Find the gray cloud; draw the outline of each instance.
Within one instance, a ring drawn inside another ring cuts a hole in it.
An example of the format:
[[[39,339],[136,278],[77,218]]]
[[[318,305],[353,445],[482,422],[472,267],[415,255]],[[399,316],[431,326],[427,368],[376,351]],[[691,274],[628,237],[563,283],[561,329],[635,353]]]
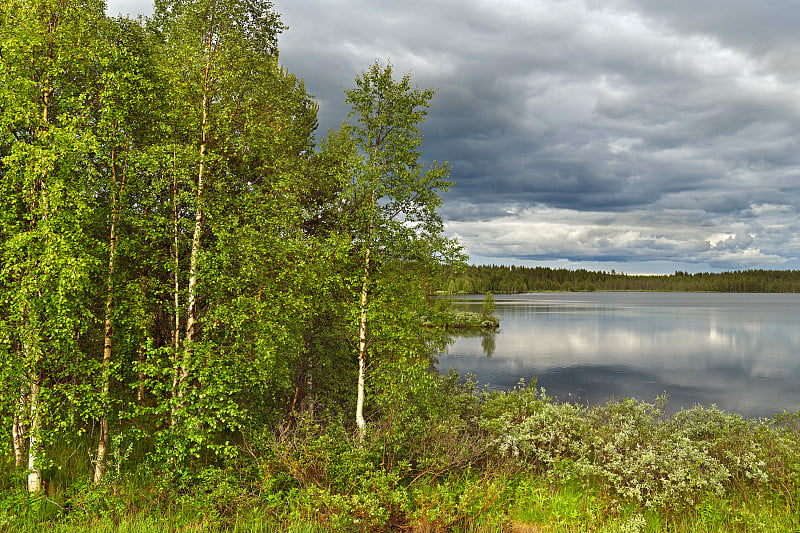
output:
[[[476,261],[586,267],[616,266],[627,271],[717,270],[747,268],[800,268],[800,145],[800,48],[795,35],[800,13],[791,2],[612,0],[455,1],[277,0],[274,5],[290,28],[280,39],[281,62],[304,79],[320,102],[321,134],[346,119],[343,92],[375,58],[390,59],[398,71],[411,71],[417,84],[439,88],[425,127],[425,158],[450,161],[456,185],[447,194],[443,212],[449,231],[459,236]]]

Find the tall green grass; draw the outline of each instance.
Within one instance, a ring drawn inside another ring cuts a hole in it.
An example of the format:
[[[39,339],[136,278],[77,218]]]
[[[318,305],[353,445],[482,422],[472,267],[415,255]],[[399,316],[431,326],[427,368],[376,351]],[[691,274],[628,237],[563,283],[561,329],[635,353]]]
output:
[[[555,402],[533,386],[479,394],[445,377],[418,399],[424,405],[392,406],[391,417],[374,419],[363,443],[346,424],[309,413],[278,433],[265,429],[243,436],[243,454],[228,463],[198,466],[190,477],[171,476],[169,465],[152,464],[145,446],[132,446],[120,437],[114,443],[109,480],[98,488],[90,483],[89,434],[84,442],[65,443],[53,457],[55,466],[47,470],[48,494],[29,497],[24,490],[24,472],[17,471],[6,456],[0,475],[0,531],[47,531],[148,532],[177,531],[305,532],[340,531],[569,532],[582,531],[619,532],[800,532],[800,413],[786,413],[771,420],[748,420],[713,408],[696,407],[667,417],[663,398],[651,403],[623,400],[589,408]]]

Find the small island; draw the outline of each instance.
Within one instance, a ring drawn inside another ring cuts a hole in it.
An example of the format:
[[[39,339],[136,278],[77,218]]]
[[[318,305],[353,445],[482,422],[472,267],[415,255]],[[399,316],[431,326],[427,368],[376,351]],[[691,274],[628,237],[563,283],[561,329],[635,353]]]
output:
[[[489,330],[496,330],[500,324],[500,318],[494,314],[495,302],[492,292],[488,292],[484,298],[481,312],[451,309],[450,300],[445,300],[438,306],[433,308],[430,316],[422,317],[423,325],[432,328],[440,328],[446,330],[472,330],[476,329]]]

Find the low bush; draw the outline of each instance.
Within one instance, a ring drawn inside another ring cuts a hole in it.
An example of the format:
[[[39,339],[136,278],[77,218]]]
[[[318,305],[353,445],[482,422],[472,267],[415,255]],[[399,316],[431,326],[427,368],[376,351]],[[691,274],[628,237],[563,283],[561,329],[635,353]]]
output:
[[[508,391],[475,392],[473,383],[460,381],[456,373],[440,376],[407,364],[403,376],[388,369],[373,380],[371,420],[363,439],[343,415],[308,409],[280,427],[251,430],[241,435],[240,453],[227,464],[198,467],[192,477],[169,477],[170,465],[137,464],[136,451],[120,442],[116,473],[105,485],[93,486],[87,474],[54,493],[33,498],[25,495],[23,473],[5,465],[0,502],[0,529],[11,531],[60,530],[133,531],[345,531],[349,532],[418,531],[749,531],[751,524],[767,532],[800,530],[797,506],[800,495],[800,414],[785,413],[772,420],[746,420],[737,415],[698,406],[667,417],[664,397],[650,403],[626,399],[590,408],[555,401],[533,383]]]
[[[437,327],[447,329],[463,329],[472,328],[495,329],[499,327],[500,320],[497,316],[471,312],[467,311],[445,310],[437,313],[431,316],[425,316],[421,318],[423,324],[427,327]]]
[[[708,494],[720,496],[733,489],[758,491],[770,484],[773,489],[782,491],[789,497],[797,491],[799,446],[796,436],[797,429],[788,415],[778,421],[790,420],[783,424],[746,420],[737,415],[698,406],[667,418],[664,411],[665,398],[660,398],[653,404],[624,399],[590,409],[565,403],[556,403],[534,385],[526,387],[522,384],[513,391],[489,393],[484,402],[479,425],[488,435],[488,447],[499,457],[518,462],[556,479],[589,479],[610,491],[620,500],[663,511],[679,511],[693,506]]]
[[[485,403],[480,421],[480,427],[490,435],[489,447],[501,455],[514,457],[546,471],[554,468],[557,464],[578,459],[586,455],[585,438],[587,434],[586,408],[566,403],[553,403],[540,388],[538,392],[534,384],[526,388],[522,382],[516,390],[509,393],[499,392],[490,393]]]

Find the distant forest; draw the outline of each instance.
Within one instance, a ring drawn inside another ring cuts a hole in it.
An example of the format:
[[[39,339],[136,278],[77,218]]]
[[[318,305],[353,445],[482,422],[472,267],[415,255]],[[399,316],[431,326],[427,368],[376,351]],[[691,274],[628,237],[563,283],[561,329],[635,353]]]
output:
[[[446,268],[442,291],[448,294],[486,293],[490,291],[496,293],[518,293],[535,291],[648,291],[699,292],[738,292],[793,293],[800,292],[800,271],[748,270],[719,273],[702,273],[692,274],[680,271],[667,275],[628,275],[623,273],[599,271],[577,270],[495,265],[470,266],[459,268]]]

